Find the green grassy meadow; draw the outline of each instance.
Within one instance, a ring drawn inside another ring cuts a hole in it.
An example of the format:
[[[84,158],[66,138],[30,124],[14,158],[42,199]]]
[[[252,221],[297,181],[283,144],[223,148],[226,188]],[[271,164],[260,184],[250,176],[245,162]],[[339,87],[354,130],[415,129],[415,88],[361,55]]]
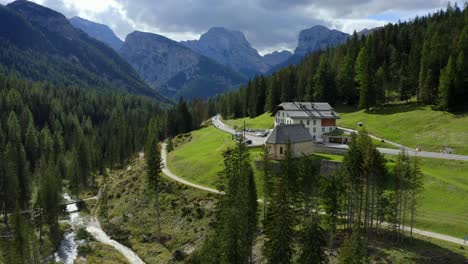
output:
[[[210,126],[191,132],[190,135],[190,140],[184,144],[176,145],[175,150],[169,153],[168,154],[168,166],[171,171],[177,175],[182,177],[186,180],[216,189],[218,177],[215,175],[222,170],[223,162],[222,152],[234,144],[231,135],[215,128],[216,127]]]
[[[358,111],[339,107],[337,109],[341,118],[337,124],[341,126],[356,129],[358,122],[363,122],[365,127],[369,133],[388,139],[413,148],[419,147],[426,151],[433,151],[437,152],[448,146],[454,149],[454,153],[463,154],[468,154],[468,114],[454,114],[446,112],[432,110],[430,106],[419,106],[413,103],[408,104],[400,104],[390,105],[367,112],[363,110]]]
[[[263,114],[254,118],[248,118],[250,117],[237,119],[223,120],[226,124],[232,127],[236,126],[240,128],[243,128],[244,122],[245,120],[245,124],[246,128],[263,129],[269,129],[273,128],[274,122],[274,117],[271,117],[269,112],[267,112]]]

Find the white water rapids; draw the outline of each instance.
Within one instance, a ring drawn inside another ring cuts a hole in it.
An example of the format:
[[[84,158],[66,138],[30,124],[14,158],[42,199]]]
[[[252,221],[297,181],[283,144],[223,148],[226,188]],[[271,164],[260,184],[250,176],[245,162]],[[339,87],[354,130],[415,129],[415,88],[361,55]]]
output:
[[[77,204],[70,204],[66,206],[66,210],[69,214],[70,221],[69,219],[68,221],[72,228],[70,232],[65,233],[64,237],[61,242],[59,249],[55,254],[55,261],[60,262],[66,264],[72,264],[76,258],[78,254],[78,244],[75,239],[76,235],[75,231],[81,226],[83,225],[83,221],[79,214]],[[64,194],[63,197],[67,202],[71,202],[72,200],[68,194]]]
[[[126,257],[129,262],[133,264],[144,264],[137,254],[129,248],[112,239],[102,230],[98,221],[89,217],[83,217],[79,214],[77,204],[71,204],[66,206],[66,210],[69,214],[70,220],[67,220],[72,227],[72,231],[65,234],[61,242],[59,249],[54,256],[56,262],[67,264],[73,264],[78,254],[78,248],[79,242],[76,241],[76,231],[81,227],[85,227],[88,232],[99,242],[109,245]],[[64,194],[63,197],[67,202],[73,201],[68,194]]]

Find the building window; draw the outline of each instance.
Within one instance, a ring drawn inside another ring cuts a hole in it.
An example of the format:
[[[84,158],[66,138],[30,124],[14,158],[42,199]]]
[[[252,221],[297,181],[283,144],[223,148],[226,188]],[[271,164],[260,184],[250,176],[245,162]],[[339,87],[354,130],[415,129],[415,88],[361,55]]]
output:
[[[284,154],[283,153],[283,147],[280,147],[280,155]]]
[[[316,133],[316,127],[313,127],[313,132]]]
[[[304,125],[303,124],[303,120],[300,120],[300,124]]]
[[[307,120],[307,125],[311,124],[310,123],[310,120]]]
[[[315,127],[316,124],[316,120],[313,120],[313,124]]]
[[[332,127],[330,127],[329,129],[330,133],[332,131]]]
[[[325,132],[325,128],[322,128],[322,132],[324,133]]]

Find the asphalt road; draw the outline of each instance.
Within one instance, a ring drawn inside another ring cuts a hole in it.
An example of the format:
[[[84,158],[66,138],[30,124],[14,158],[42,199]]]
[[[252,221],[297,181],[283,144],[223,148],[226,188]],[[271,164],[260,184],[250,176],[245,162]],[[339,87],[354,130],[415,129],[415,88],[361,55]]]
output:
[[[211,121],[215,127],[232,135],[235,135],[236,131],[232,128],[222,122],[219,115],[215,115],[217,116],[212,117]],[[268,137],[259,137],[247,134],[245,135],[246,139],[252,141],[252,144],[251,144],[247,146],[254,147],[259,146],[263,146],[267,138]]]
[[[381,153],[389,155],[397,155],[400,153],[401,149],[405,149],[410,156],[422,157],[429,158],[436,158],[440,159],[455,160],[468,161],[468,156],[466,155],[450,154],[434,152],[416,151],[416,150],[394,142],[383,139],[387,143],[399,147],[400,149],[377,148]],[[235,130],[222,122],[219,115],[217,115],[212,118],[213,125],[217,128],[233,135],[235,134]],[[246,134],[246,138],[253,141],[250,146],[261,146],[266,142],[267,137],[258,137]],[[324,144],[323,147],[334,148],[347,148],[347,145],[329,144]],[[352,132],[356,132],[356,130],[349,129],[340,127],[341,129]],[[373,139],[382,140],[382,138],[376,136],[370,135]]]
[[[202,190],[218,194],[221,193],[219,190],[214,189],[200,185],[192,183],[181,178],[177,176],[170,171],[167,166],[167,158],[166,143],[163,143],[161,149],[161,160],[162,158],[163,167],[162,171],[165,175],[174,180],[188,186]]]

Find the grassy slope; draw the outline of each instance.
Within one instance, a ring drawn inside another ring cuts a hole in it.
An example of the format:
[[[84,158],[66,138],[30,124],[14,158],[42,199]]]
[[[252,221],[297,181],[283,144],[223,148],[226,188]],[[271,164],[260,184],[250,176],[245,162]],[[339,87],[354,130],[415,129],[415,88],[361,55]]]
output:
[[[415,219],[418,227],[462,238],[464,233],[467,232],[468,210],[468,162],[452,161],[432,159],[420,159],[421,163],[421,169],[425,176],[424,185],[424,189],[419,201],[420,205],[418,214]]]
[[[105,231],[113,238],[130,247],[147,263],[173,263],[172,259],[182,251],[182,255],[189,254],[195,247],[199,245],[209,228],[209,224],[212,220],[214,204],[212,195],[180,185],[161,177],[161,193],[160,197],[162,237],[164,246],[156,241],[156,214],[155,199],[146,189],[146,176],[144,170],[144,161],[139,159],[132,162],[130,170],[114,171],[110,176],[109,183],[109,224],[102,215],[99,215],[100,221]]]
[[[415,218],[415,223],[416,227],[422,229],[450,235],[455,237],[462,238],[467,229],[468,213],[467,207],[468,191],[468,162],[432,159],[428,158],[419,158],[421,170],[425,176],[424,181],[424,189],[419,198],[418,212]],[[315,154],[331,160],[342,161],[343,156],[320,154]],[[389,165],[395,164],[396,156],[386,156]]]
[[[75,264],[129,264],[126,258],[112,247],[95,241],[92,241],[87,243],[87,244],[91,250],[90,254],[86,254],[84,259],[79,257],[75,260]]]
[[[424,192],[421,194],[419,211],[416,221],[417,227],[458,237],[463,235],[468,217],[467,203],[465,201],[468,196],[468,163],[466,162],[431,159],[420,159],[422,171],[426,175]],[[208,127],[193,132],[191,141],[176,148],[169,156],[169,168],[182,177],[199,184],[216,187],[217,179],[216,173],[222,170],[222,150],[232,143],[230,136],[212,127]],[[261,184],[261,175],[256,169],[255,173],[258,191],[260,198],[263,192]],[[316,154],[317,157],[334,160],[341,161],[343,156]],[[252,160],[258,158],[261,152],[260,148],[250,149]],[[394,156],[387,156],[387,159],[392,160]]]
[[[445,145],[454,148],[455,153],[468,154],[468,115],[455,115],[450,113],[439,111],[434,111],[428,106],[423,107],[414,104],[396,105],[390,105],[367,113],[363,110],[359,111],[349,111],[349,109],[337,109],[340,113],[341,118],[338,123],[341,126],[352,128],[357,128],[357,122],[363,122],[369,133],[409,146],[414,148],[418,146],[427,151],[440,151]]]
[[[217,129],[213,126],[209,126],[192,132],[190,141],[180,146],[176,146],[176,150],[169,153],[168,158],[168,166],[173,173],[190,181],[210,187],[216,187],[216,173],[222,170],[223,163],[222,152],[234,143],[230,135]]]
[[[244,118],[227,120],[223,121],[228,125],[232,127],[237,126],[240,128],[244,127],[243,126],[245,121],[246,128],[263,129],[268,129],[273,128],[274,120],[274,118],[270,116],[270,112],[269,114],[268,112],[254,118]]]

